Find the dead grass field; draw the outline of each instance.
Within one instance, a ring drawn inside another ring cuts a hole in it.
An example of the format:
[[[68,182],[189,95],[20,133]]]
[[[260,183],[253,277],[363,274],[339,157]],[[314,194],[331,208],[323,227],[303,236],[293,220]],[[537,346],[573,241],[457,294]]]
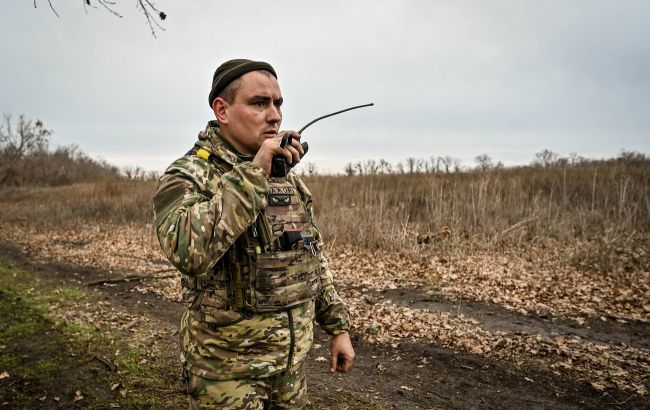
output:
[[[318,223],[329,245],[348,245],[362,249],[423,253],[433,255],[466,253],[477,250],[498,251],[509,248],[547,247],[562,251],[581,269],[607,273],[614,271],[630,272],[650,269],[650,256],[646,250],[650,248],[650,161],[626,162],[612,160],[573,166],[544,168],[527,167],[480,172],[413,174],[382,174],[359,176],[317,176],[305,178],[313,194]],[[72,227],[97,222],[145,227],[153,221],[151,199],[156,186],[154,181],[105,180],[97,183],[83,183],[52,188],[13,188],[0,191],[3,212],[0,221],[45,227]]]

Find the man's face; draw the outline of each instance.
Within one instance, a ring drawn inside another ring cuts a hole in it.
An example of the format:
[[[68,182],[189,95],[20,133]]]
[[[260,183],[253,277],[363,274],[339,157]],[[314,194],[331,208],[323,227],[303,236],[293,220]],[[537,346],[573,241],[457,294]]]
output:
[[[245,154],[256,154],[265,139],[275,137],[280,127],[282,116],[281,111],[282,97],[278,82],[275,77],[254,71],[244,74],[241,78],[241,84],[235,95],[233,103],[224,102],[221,112],[218,116],[223,133],[236,149]]]

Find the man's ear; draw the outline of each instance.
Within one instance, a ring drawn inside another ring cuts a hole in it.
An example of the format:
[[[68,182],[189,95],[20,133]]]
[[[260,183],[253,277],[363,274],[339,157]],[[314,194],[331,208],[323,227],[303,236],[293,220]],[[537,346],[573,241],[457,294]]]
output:
[[[218,120],[219,124],[228,124],[228,110],[230,104],[221,97],[217,97],[212,104],[213,111],[217,120]]]

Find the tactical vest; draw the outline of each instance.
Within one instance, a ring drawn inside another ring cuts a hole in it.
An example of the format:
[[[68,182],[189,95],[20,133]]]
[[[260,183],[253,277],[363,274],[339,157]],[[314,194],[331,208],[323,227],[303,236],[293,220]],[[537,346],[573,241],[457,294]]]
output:
[[[316,232],[310,214],[301,198],[305,193],[300,192],[285,178],[269,178],[269,189],[267,193],[267,204],[254,223],[233,244],[210,272],[194,279],[183,275],[184,300],[197,310],[202,306],[241,311],[268,312],[285,310],[313,299],[321,291],[320,274],[320,251],[315,236]],[[191,302],[185,297],[191,295]]]

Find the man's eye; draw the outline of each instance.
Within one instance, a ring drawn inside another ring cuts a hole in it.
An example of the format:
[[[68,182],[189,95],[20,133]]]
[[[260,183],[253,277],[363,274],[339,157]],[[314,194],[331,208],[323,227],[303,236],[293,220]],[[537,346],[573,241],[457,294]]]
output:
[[[257,107],[262,108],[265,106],[265,103],[260,101],[261,102],[256,102],[253,104]]]

